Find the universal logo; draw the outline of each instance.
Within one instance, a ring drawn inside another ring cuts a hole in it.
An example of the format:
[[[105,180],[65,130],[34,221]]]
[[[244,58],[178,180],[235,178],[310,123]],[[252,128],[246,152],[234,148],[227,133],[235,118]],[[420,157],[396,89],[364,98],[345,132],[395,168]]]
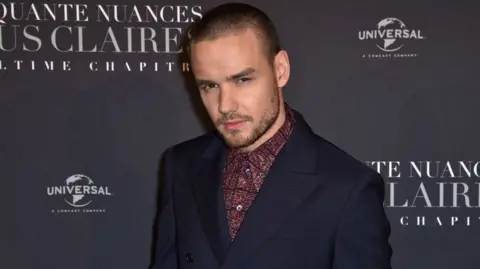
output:
[[[376,29],[370,30],[362,30],[358,32],[358,37],[360,41],[373,42],[377,48],[377,53],[368,53],[362,54],[362,58],[378,58],[382,59],[387,58],[409,58],[418,57],[418,54],[410,51],[405,51],[403,48],[407,42],[419,40],[424,40],[425,38],[422,34],[421,30],[408,27],[403,21],[397,18],[390,17],[381,20],[376,24]]]
[[[67,207],[62,209],[51,209],[52,213],[76,213],[80,212],[84,213],[105,212],[107,209],[94,208],[90,206],[96,197],[103,196],[112,196],[108,186],[102,186],[94,183],[92,179],[87,176],[80,174],[76,174],[66,178],[63,185],[53,186],[47,187],[47,196],[61,196]]]

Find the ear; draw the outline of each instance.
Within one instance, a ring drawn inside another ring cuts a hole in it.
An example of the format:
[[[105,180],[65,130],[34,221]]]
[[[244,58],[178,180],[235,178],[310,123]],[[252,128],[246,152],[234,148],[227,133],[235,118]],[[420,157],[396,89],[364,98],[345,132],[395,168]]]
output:
[[[275,57],[274,62],[274,68],[277,81],[277,83],[280,88],[285,86],[287,83],[289,79],[290,75],[290,65],[288,55],[286,51],[285,50],[281,50]]]

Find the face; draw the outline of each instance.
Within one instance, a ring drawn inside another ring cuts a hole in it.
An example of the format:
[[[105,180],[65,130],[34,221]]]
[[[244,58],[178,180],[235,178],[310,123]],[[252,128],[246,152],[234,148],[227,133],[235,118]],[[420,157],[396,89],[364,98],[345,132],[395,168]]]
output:
[[[262,43],[253,30],[248,29],[234,34],[224,36],[213,40],[201,41],[191,46],[191,67],[199,89],[202,101],[213,123],[228,145],[235,148],[253,149],[273,135],[280,127],[285,117],[282,94],[281,90],[288,80],[289,74],[289,66],[287,53],[282,51],[277,55],[272,66],[268,58]]]

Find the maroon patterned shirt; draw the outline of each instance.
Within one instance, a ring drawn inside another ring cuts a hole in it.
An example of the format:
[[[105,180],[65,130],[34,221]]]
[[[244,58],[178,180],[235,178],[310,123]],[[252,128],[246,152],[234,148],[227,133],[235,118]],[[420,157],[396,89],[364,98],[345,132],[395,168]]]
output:
[[[286,114],[286,119],[281,128],[277,131],[275,135],[250,153],[244,153],[237,149],[230,149],[228,153],[226,166],[224,170],[223,179],[223,188],[228,224],[231,237],[233,241],[242,223],[245,214],[251,205],[257,194],[274,160],[286,142],[293,129],[294,119],[292,111],[287,104],[285,104]]]

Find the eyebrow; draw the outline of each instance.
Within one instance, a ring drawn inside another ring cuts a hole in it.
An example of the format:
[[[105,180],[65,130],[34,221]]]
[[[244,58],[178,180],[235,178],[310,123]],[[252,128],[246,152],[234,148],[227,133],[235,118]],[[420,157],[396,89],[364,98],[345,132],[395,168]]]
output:
[[[235,74],[231,75],[226,78],[228,80],[226,81],[231,81],[236,80],[243,77],[247,76],[256,72],[257,70],[249,67]],[[200,80],[196,80],[197,85],[213,84],[217,84],[218,83],[211,80],[198,79]]]

